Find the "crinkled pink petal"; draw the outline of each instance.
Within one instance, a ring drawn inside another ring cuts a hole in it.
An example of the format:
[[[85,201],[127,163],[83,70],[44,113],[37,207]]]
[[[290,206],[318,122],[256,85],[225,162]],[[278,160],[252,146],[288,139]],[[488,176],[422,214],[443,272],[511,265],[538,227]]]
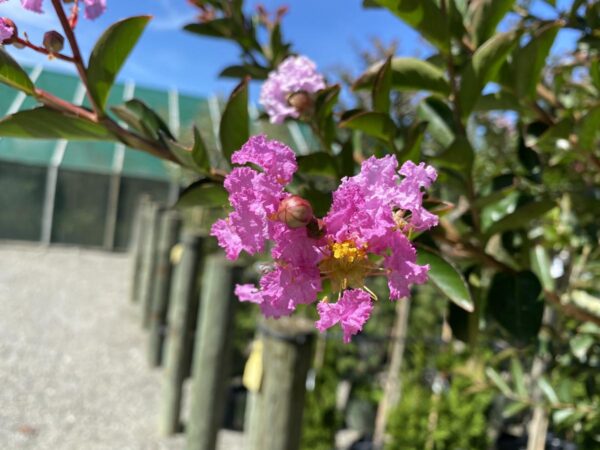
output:
[[[265,109],[270,117],[271,123],[281,123],[288,117],[297,118],[299,115],[295,108],[291,107],[288,103],[288,97],[290,94],[302,91],[311,94],[325,88],[325,81],[322,75],[317,72],[315,63],[304,56],[292,56],[287,58],[279,65],[277,69],[269,74],[268,78],[263,84],[260,95],[259,102]]]
[[[106,9],[106,0],[84,0],[85,8],[85,17],[92,20],[98,17],[103,14]]]
[[[423,163],[416,165],[411,161],[406,161],[399,172],[405,176],[398,187],[395,196],[395,201],[398,207],[411,212],[409,223],[412,228],[418,231],[422,231],[437,225],[438,221],[438,217],[425,209],[422,204],[424,194],[421,188],[427,188],[434,182],[437,177],[437,173],[434,168]]]
[[[11,38],[14,34],[14,30],[13,26],[9,25],[9,23],[5,21],[5,18],[1,17],[0,18],[0,43]],[[0,0],[1,3],[3,1],[1,0]]]
[[[338,323],[340,323],[344,336],[344,342],[349,343],[352,336],[361,331],[364,325],[370,316],[373,306],[370,295],[365,291],[358,289],[345,290],[340,299],[337,303],[332,303],[320,302],[317,307],[320,318],[315,324],[316,328],[322,332]]]
[[[22,0],[21,2],[23,7],[28,10],[39,13],[42,13],[42,6],[43,0]]]
[[[226,250],[227,259],[233,260],[237,259],[243,248],[240,236],[237,233],[235,229],[233,229],[228,221],[223,219],[219,219],[212,225],[210,234],[217,238],[219,246]]]
[[[291,314],[296,308],[297,304],[308,304],[314,302],[317,298],[317,294],[321,289],[321,282],[318,268],[302,269],[290,266],[279,266],[274,270],[264,275],[260,281],[262,300],[260,304],[261,310],[265,317],[279,317]]]
[[[431,166],[421,163],[418,165],[411,161],[406,161],[402,166],[399,173],[417,184],[422,188],[429,188],[433,182],[437,179],[437,171]]]
[[[410,286],[413,284],[421,284],[427,281],[429,265],[421,266],[416,263],[416,251],[406,236],[399,232],[391,232],[388,238],[389,253],[384,257],[384,266],[388,271],[388,284],[390,291],[390,299],[397,300],[410,295]]]
[[[249,302],[258,304],[262,303],[263,299],[262,294],[259,289],[255,286],[251,284],[237,284],[235,288],[234,292],[241,302]]]
[[[252,137],[237,151],[232,156],[232,162],[238,164],[253,163],[260,167],[270,176],[282,184],[286,184],[290,182],[298,167],[296,161],[295,153],[286,145],[276,140],[268,140],[265,135],[258,135]]]
[[[285,262],[297,267],[315,267],[322,258],[322,254],[319,250],[317,241],[308,237],[305,228],[291,229],[281,222],[275,222],[272,224],[273,228],[272,238],[275,243],[271,253],[274,259]]]

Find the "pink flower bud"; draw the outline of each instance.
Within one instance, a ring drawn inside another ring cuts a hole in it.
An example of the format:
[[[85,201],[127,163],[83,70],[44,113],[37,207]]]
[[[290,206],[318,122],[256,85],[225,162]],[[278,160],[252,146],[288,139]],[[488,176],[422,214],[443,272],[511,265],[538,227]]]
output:
[[[9,19],[4,17],[0,17],[0,44],[9,44],[13,43],[16,39],[18,35],[17,28],[13,21]]]
[[[300,228],[305,226],[313,219],[313,211],[310,204],[307,200],[295,195],[293,195],[281,201],[276,215],[278,220],[284,223],[291,228]]]

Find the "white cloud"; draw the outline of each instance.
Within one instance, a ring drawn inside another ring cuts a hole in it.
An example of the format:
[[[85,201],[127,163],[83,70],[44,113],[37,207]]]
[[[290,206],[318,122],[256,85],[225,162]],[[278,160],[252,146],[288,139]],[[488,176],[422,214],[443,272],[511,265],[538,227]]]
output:
[[[150,28],[156,31],[169,31],[181,29],[185,24],[189,22],[193,15],[192,11],[188,8],[184,9],[175,7],[169,0],[158,0],[161,10],[150,23]]]
[[[21,33],[26,32],[28,28],[33,28],[45,31],[60,26],[57,18],[51,14],[38,14],[24,9],[18,1],[13,1],[0,5],[0,16],[8,17],[15,22]]]

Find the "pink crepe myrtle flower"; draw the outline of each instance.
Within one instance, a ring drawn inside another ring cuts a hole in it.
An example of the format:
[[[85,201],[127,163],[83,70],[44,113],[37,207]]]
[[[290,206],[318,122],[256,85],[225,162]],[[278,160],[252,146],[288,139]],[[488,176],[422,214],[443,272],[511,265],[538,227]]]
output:
[[[300,116],[300,110],[306,108],[310,100],[310,95],[326,87],[323,75],[317,72],[315,63],[305,56],[290,56],[283,61],[275,71],[271,72],[262,86],[259,101],[270,117],[271,123],[282,123],[287,117],[296,118]],[[290,99],[295,94],[299,94],[299,102],[293,105]]]
[[[7,41],[12,38],[15,33],[14,23],[8,19],[0,16],[0,45],[5,41]]]
[[[237,259],[242,250],[252,255],[262,252],[267,241],[271,241],[270,252],[274,262],[272,269],[263,274],[258,286],[247,284],[236,286],[236,293],[240,300],[258,304],[265,316],[275,318],[291,314],[299,304],[309,304],[316,301],[322,288],[322,281],[327,279],[333,292],[339,292],[337,303],[332,303],[326,298],[316,306],[321,319],[315,325],[321,332],[339,323],[344,333],[344,341],[348,343],[353,335],[361,331],[371,312],[375,295],[366,285],[367,279],[374,276],[386,276],[391,300],[409,297],[411,285],[425,283],[429,267],[416,264],[416,251],[409,239],[411,231],[422,231],[437,224],[437,217],[422,206],[424,190],[430,187],[437,175],[433,167],[408,161],[399,169],[395,155],[378,158],[372,157],[363,162],[359,175],[344,178],[335,192],[330,210],[322,219],[306,217],[313,212],[304,200],[284,190],[297,168],[293,151],[277,141],[269,141],[263,136],[254,136],[233,156],[232,161],[238,164],[250,163],[261,168],[260,172],[250,167],[235,167],[226,178],[225,184],[233,210],[226,219],[217,220],[210,233],[216,237],[230,259]],[[281,214],[283,204],[284,208],[298,208],[308,225],[299,227],[297,214]]]
[[[85,7],[85,17],[88,19],[94,19],[100,16],[106,9],[106,0],[83,0]],[[38,13],[42,13],[43,0],[21,0],[21,5],[26,9]],[[0,0],[0,3],[7,1],[8,0]]]

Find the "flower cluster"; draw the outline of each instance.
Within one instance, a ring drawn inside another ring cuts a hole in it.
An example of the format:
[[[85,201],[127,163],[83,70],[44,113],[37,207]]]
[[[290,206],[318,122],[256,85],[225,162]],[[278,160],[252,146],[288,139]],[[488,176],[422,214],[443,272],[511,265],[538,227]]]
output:
[[[310,95],[326,87],[323,75],[317,72],[315,63],[304,56],[292,56],[285,59],[276,70],[270,73],[268,78],[262,86],[259,101],[270,117],[271,123],[282,123],[287,117],[298,118],[304,110],[310,107],[311,101]]]
[[[106,0],[83,0],[85,7],[85,17],[89,19],[94,19],[98,17],[105,11],[106,7]],[[42,8],[43,0],[21,0],[22,6],[26,9],[34,12],[41,13],[43,12]],[[0,38],[2,35],[2,28],[0,24]],[[9,0],[0,0],[0,3],[3,3]]]
[[[299,304],[309,304],[316,301],[324,280],[328,280],[333,290],[340,293],[337,302],[322,301],[316,306],[321,318],[315,325],[321,332],[340,322],[346,342],[363,327],[371,312],[375,296],[365,284],[368,277],[383,276],[387,278],[391,300],[397,300],[410,295],[410,285],[426,282],[428,267],[416,264],[416,251],[407,236],[413,231],[422,231],[437,224],[437,218],[422,206],[424,192],[438,176],[432,167],[407,161],[399,170],[395,156],[372,157],[363,162],[359,175],[344,179],[333,195],[333,202],[327,215],[321,219],[314,218],[309,203],[284,190],[297,169],[294,152],[284,144],[255,135],[232,157],[232,162],[241,165],[250,163],[261,168],[261,172],[247,166],[235,167],[224,181],[233,210],[226,219],[219,220],[213,225],[211,233],[225,250],[229,259],[236,259],[242,250],[252,255],[264,251],[266,241],[272,241],[271,253],[274,263],[273,268],[262,276],[258,286],[248,284],[235,286],[239,300],[257,303],[266,317],[279,317],[291,314]]]

